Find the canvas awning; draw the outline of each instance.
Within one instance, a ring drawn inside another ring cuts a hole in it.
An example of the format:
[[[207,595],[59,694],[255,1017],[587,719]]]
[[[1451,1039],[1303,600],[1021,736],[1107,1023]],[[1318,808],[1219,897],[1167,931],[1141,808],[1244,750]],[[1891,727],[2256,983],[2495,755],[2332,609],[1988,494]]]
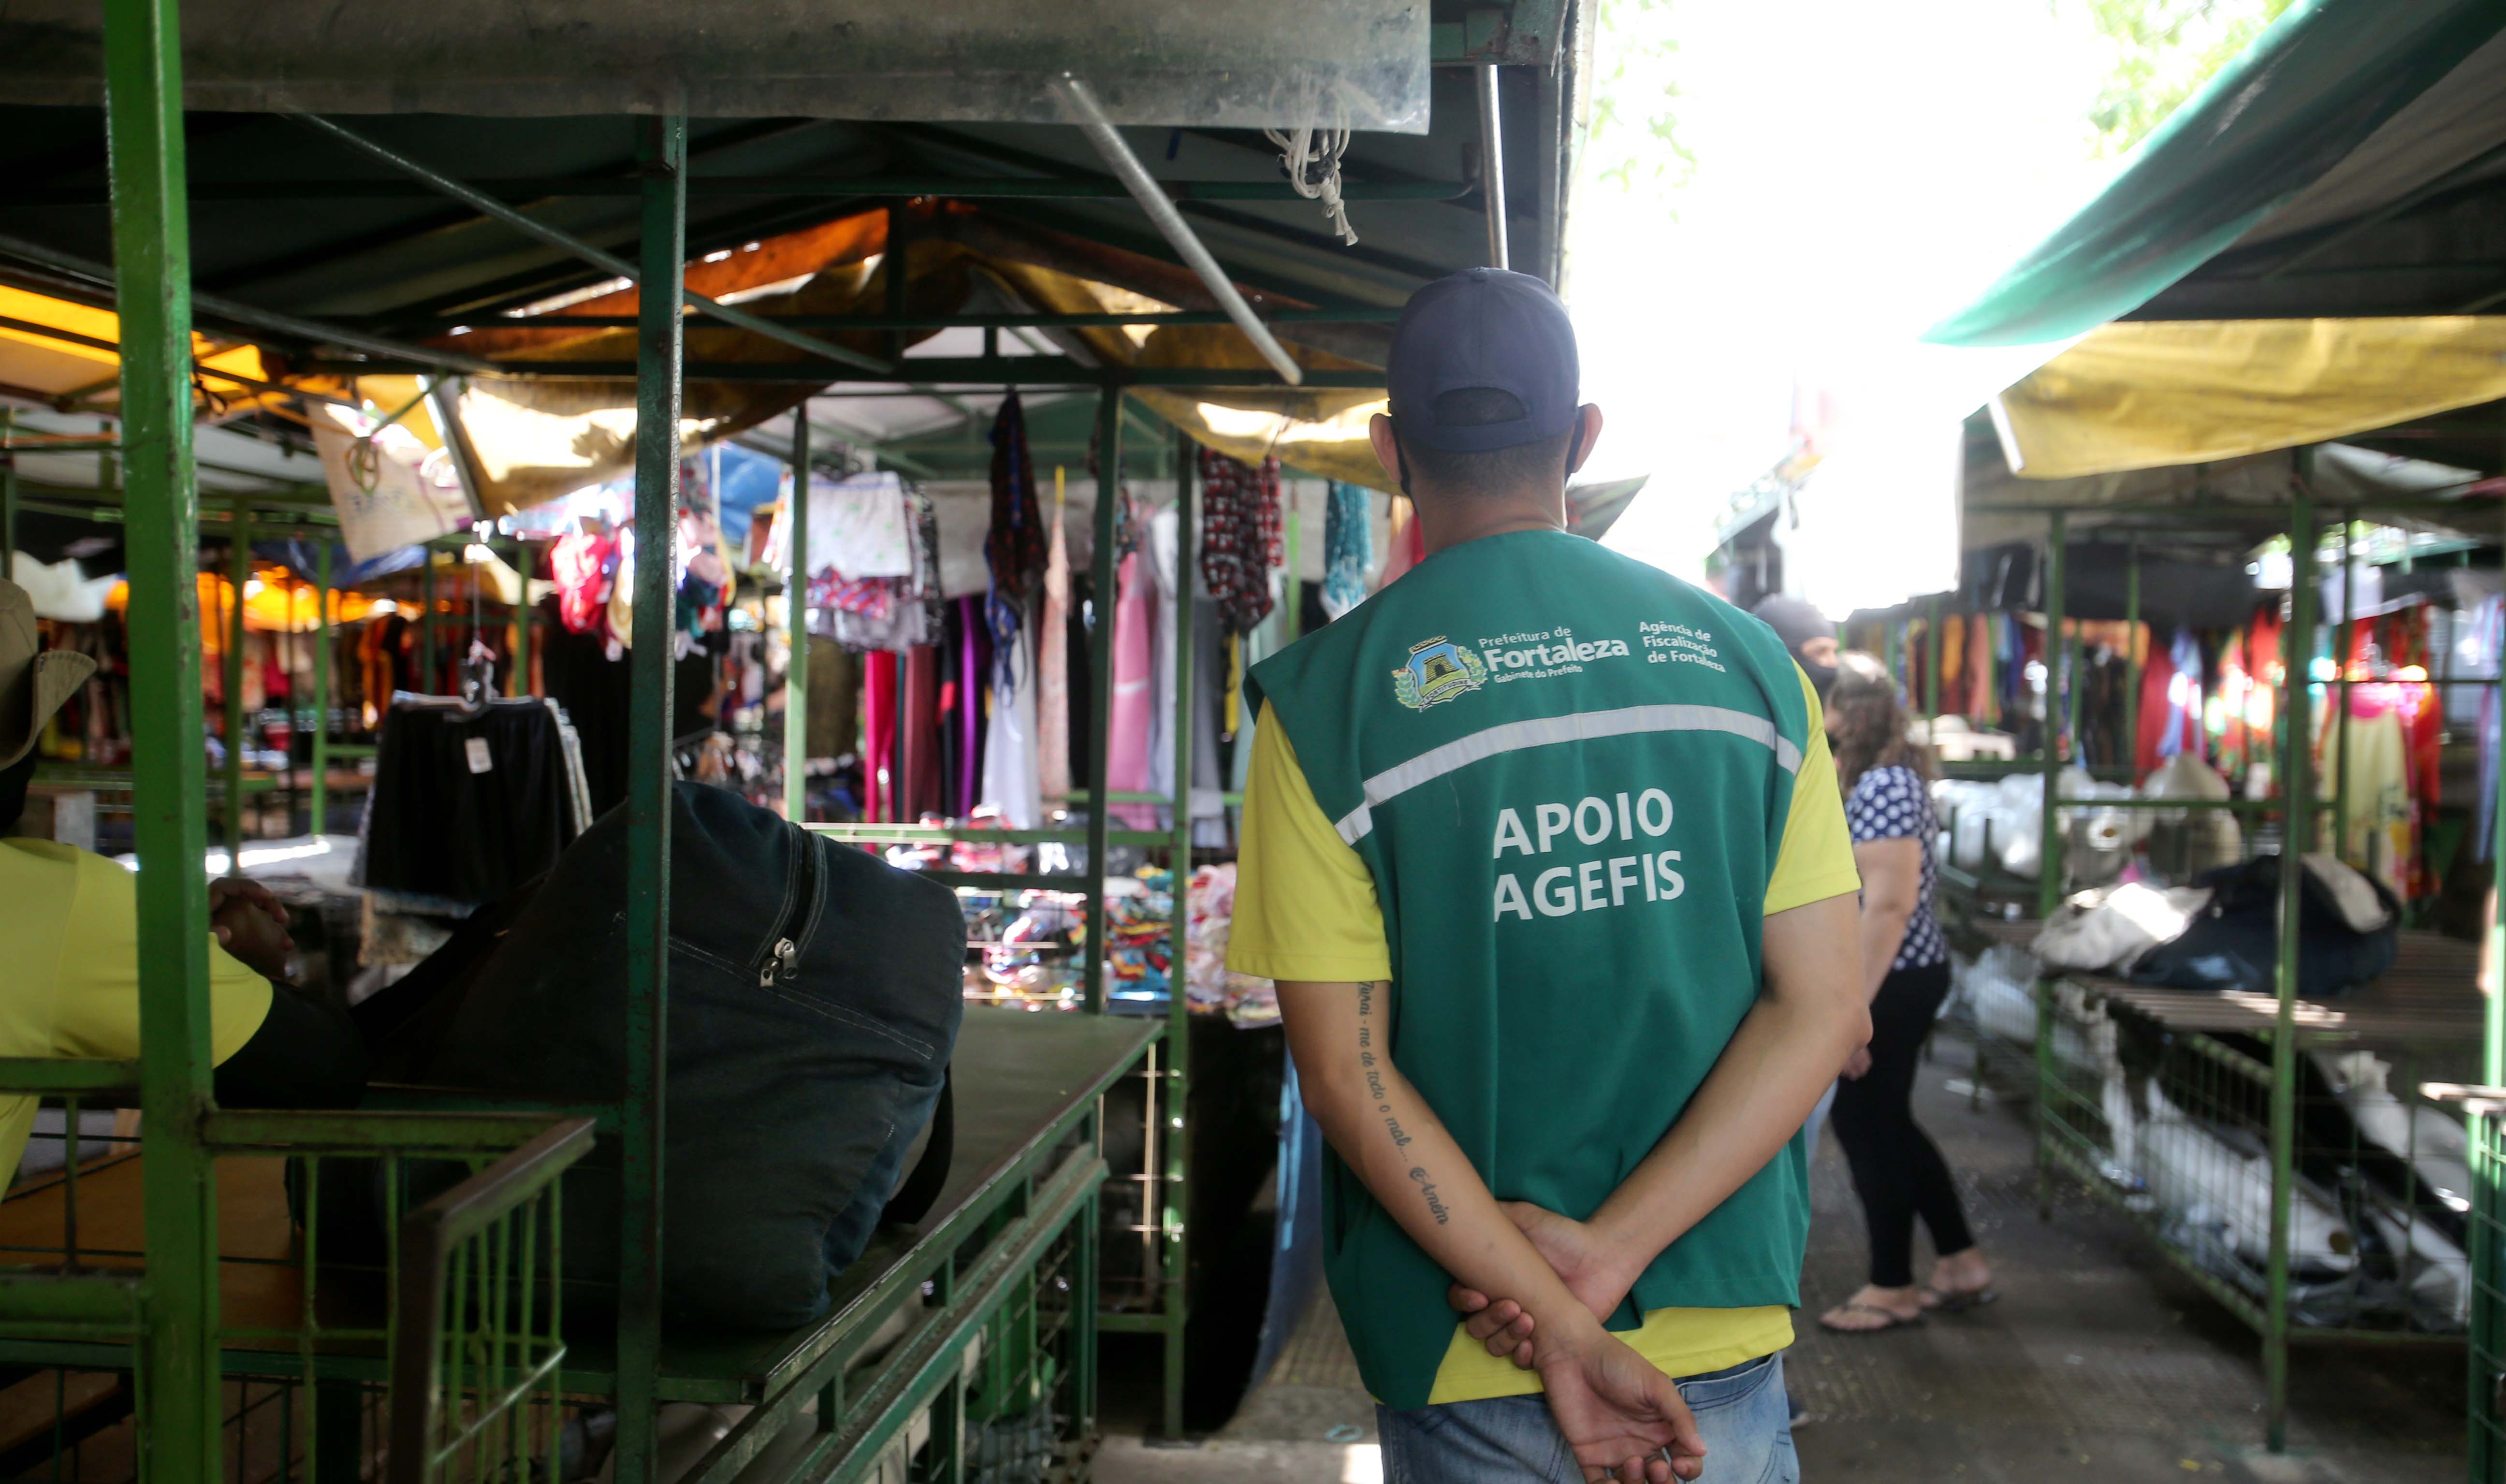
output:
[[[2506,399],[2506,316],[2428,318],[2123,322],[2102,327],[1999,396],[2006,460],[2027,480],[2058,479],[2230,459],[2366,434],[2432,415]]]
[[[2491,0],[2299,0],[2270,30],[2165,123],[2109,187],[1964,309],[1936,325],[1926,338],[1954,346],[2057,343],[2117,319],[2219,319],[2476,313],[2506,299],[2493,252],[2469,249],[2506,229],[2506,8]]]

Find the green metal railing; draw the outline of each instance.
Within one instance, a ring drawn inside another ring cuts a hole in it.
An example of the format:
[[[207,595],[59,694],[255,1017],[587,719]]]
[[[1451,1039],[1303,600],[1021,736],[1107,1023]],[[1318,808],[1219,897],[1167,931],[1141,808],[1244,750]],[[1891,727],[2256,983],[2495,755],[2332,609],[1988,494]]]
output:
[[[442,1478],[531,1478],[534,1462],[544,1462],[548,1478],[559,1477],[555,1419],[561,1399],[555,1380],[566,1351],[561,1335],[561,1174],[592,1147],[594,1123],[571,1118],[412,1213],[402,1225],[397,1302],[398,1332],[392,1342],[390,1484],[429,1484]],[[531,1403],[535,1390],[545,1395],[536,1418]]]

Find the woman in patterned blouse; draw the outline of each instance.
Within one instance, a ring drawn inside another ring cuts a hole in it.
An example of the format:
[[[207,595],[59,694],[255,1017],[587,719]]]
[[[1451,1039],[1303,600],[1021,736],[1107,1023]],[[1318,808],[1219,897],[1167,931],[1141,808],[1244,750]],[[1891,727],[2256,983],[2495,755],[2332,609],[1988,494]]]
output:
[[[1951,1175],[1937,1147],[1913,1118],[1911,1094],[1921,1047],[1950,986],[1948,950],[1933,910],[1936,874],[1933,840],[1938,829],[1929,799],[1930,760],[1909,736],[1909,721],[1893,679],[1878,659],[1859,652],[1841,654],[1825,717],[1862,881],[1861,939],[1872,998],[1873,1041],[1845,1069],[1831,1117],[1865,1213],[1871,1261],[1868,1286],[1821,1317],[1827,1328],[1869,1333],[1919,1321],[1929,1310],[1954,1311],[1993,1301],[1990,1270],[1973,1241]],[[1937,1259],[1929,1283],[1917,1288],[1913,1275],[1913,1234],[1917,1215],[1931,1234]]]

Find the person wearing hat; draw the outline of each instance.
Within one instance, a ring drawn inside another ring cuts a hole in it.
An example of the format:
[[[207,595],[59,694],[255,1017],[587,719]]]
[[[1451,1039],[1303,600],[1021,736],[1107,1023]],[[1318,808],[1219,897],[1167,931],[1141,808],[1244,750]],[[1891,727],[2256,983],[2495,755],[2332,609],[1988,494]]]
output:
[[[129,1059],[139,1056],[137,907],[134,874],[105,857],[65,844],[9,834],[0,840],[0,960],[11,967],[0,978],[0,1056]],[[217,1068],[213,1093],[224,1106],[269,1108],[353,1106],[365,1083],[367,1053],[343,1011],[311,995],[272,987],[285,979],[292,950],[284,907],[259,883],[230,878],[210,883],[212,940],[208,946],[210,1047]],[[15,830],[22,814],[44,726],[91,678],[95,661],[81,654],[44,651],[32,603],[23,587],[0,579],[0,835]],[[0,1095],[0,1181],[18,1170],[33,1126],[37,1097]]]
[[[1804,600],[1781,595],[1764,597],[1751,612],[1772,629],[1806,673],[1823,702],[1837,680],[1840,647],[1833,622],[1814,605]]]
[[[1414,501],[1427,556],[1400,580],[1249,675],[1257,711],[1229,967],[1273,980],[1304,1100],[1336,1153],[1325,1175],[1325,1261],[1332,1291],[1378,1416],[1386,1481],[1542,1480],[1796,1479],[1781,1380],[1809,1209],[1801,1124],[1869,1030],[1855,936],[1857,878],[1814,689],[1771,629],[1697,587],[1567,532],[1563,488],[1602,429],[1599,409],[1580,404],[1577,348],[1563,305],[1538,279],[1484,268],[1429,283],[1404,308],[1388,352],[1389,412],[1372,423],[1377,457]]]

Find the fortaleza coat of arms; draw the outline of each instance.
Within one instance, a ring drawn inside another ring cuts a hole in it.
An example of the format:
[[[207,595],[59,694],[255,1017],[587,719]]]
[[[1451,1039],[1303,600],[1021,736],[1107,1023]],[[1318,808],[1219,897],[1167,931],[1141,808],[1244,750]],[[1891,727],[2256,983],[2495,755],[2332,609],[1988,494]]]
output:
[[[1407,707],[1422,710],[1477,689],[1486,682],[1487,673],[1485,661],[1477,654],[1450,642],[1446,636],[1435,636],[1413,647],[1408,663],[1392,672],[1396,698]]]

